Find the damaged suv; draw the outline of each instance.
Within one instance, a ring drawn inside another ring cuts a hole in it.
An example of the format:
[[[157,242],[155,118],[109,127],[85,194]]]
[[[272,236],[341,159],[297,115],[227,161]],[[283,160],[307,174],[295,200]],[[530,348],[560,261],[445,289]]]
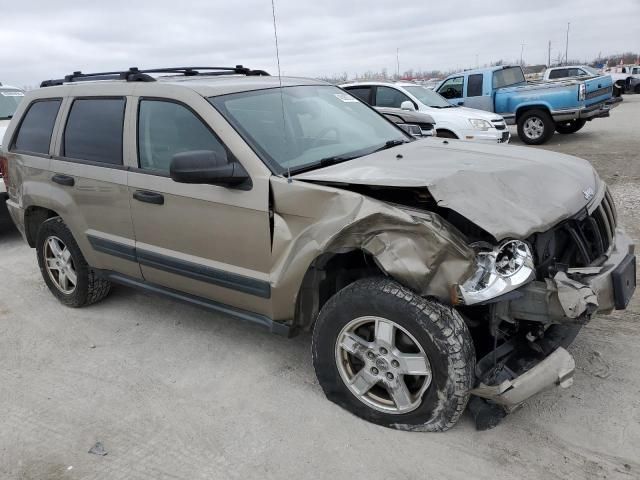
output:
[[[592,315],[626,307],[635,288],[634,246],[618,226],[615,206],[606,186],[585,160],[536,149],[463,143],[453,140],[416,140],[383,116],[337,87],[316,80],[269,77],[265,72],[238,68],[179,68],[68,75],[27,94],[5,134],[0,160],[9,195],[8,208],[19,230],[36,253],[45,284],[64,305],[80,308],[105,298],[113,282],[135,287],[250,321],[285,335],[312,328],[313,364],[327,398],[370,422],[400,429],[442,432],[456,423],[472,395],[476,419],[487,424],[495,413],[511,410],[544,387],[571,384],[575,363],[565,348]]]

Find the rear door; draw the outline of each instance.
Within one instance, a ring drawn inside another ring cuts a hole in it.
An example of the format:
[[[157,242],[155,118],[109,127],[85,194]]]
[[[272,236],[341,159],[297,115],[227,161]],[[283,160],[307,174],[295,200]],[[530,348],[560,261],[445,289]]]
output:
[[[268,177],[252,176],[252,187],[243,190],[205,184],[184,184],[173,181],[169,175],[170,162],[174,154],[190,151],[205,150],[226,153],[230,159],[234,154],[203,119],[208,115],[219,115],[203,97],[189,105],[169,99],[153,97],[139,99],[137,111],[138,166],[129,172],[129,193],[136,236],[136,251],[144,278],[147,282],[258,313],[269,314],[271,293],[269,279],[271,256]]]
[[[488,81],[485,82],[484,74],[479,73],[477,74],[470,74],[465,78],[464,99],[464,106],[487,111],[492,111],[493,103],[491,94],[492,92]]]
[[[141,273],[134,254],[135,241],[129,203],[126,169],[123,165],[123,134],[127,99],[123,96],[109,97],[78,97],[65,99],[66,114],[63,118],[51,163],[50,194],[65,223],[69,226],[89,264],[97,268],[118,272],[140,279]]]

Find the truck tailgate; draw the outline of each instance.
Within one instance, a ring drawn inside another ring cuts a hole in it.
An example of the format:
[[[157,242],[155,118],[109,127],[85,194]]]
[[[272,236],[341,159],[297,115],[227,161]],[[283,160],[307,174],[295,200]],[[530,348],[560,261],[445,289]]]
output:
[[[613,84],[611,76],[607,75],[597,77],[584,80],[586,88],[586,93],[585,104],[588,106],[605,101],[612,97],[612,86]]]

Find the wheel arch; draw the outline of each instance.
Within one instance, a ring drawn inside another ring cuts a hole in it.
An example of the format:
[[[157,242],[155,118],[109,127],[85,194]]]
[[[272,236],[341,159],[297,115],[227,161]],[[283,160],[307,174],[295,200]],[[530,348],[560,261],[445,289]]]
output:
[[[50,218],[59,217],[60,215],[54,210],[40,206],[32,205],[25,210],[24,221],[25,238],[26,238],[28,244],[31,248],[35,248],[38,230],[41,224]]]
[[[520,106],[516,109],[515,118],[516,124],[524,114],[528,111],[535,110],[540,110],[544,111],[550,115],[551,115],[551,111],[548,105],[543,103],[539,103],[535,104],[531,104]]]
[[[362,249],[355,248],[345,252],[325,252],[316,257],[306,270],[296,298],[295,317],[295,325],[298,329],[309,330],[313,325],[322,307],[334,294],[351,284],[360,279],[375,276],[384,276],[385,272],[376,262],[373,256]]]

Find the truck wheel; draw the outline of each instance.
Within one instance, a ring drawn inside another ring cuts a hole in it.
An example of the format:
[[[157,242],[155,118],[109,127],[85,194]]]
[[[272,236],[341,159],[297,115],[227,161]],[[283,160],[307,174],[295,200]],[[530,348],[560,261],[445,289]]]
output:
[[[41,273],[49,289],[60,302],[71,307],[81,307],[100,301],[108,295],[111,285],[109,281],[99,277],[88,265],[70,231],[60,217],[54,217],[42,223],[38,231],[36,243],[36,252]]]
[[[312,349],[314,367],[320,384],[328,399],[363,419],[386,427],[414,431],[444,431],[454,426],[465,409],[474,380],[475,354],[473,342],[465,322],[457,311],[434,300],[427,300],[387,278],[371,278],[357,281],[335,294],[322,308],[313,332]]]
[[[555,128],[556,131],[561,134],[570,134],[574,133],[578,131],[586,124],[586,120],[582,119],[577,119],[579,120],[574,120],[556,123]]]
[[[537,109],[529,110],[522,114],[518,120],[517,125],[518,135],[523,142],[530,145],[540,145],[545,143],[550,139],[553,134],[555,126],[551,117],[546,111]]]

